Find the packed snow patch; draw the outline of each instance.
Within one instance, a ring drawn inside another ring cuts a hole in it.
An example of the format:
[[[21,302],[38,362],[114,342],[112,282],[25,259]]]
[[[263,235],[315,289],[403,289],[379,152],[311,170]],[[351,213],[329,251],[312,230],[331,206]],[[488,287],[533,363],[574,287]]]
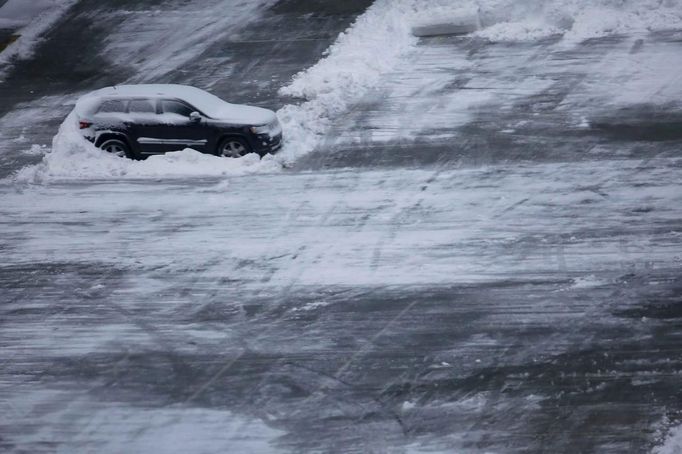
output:
[[[302,311],[307,312],[312,311],[329,306],[330,304],[329,302],[323,301],[318,301],[316,302],[312,302],[308,303],[303,306],[302,307],[293,309],[294,312],[298,312]]]
[[[24,150],[24,154],[32,156],[40,156],[44,155],[47,150],[47,147],[43,145],[43,146],[35,144],[34,144],[32,145],[31,145],[30,149]]]
[[[608,281],[599,278],[594,275],[588,275],[586,276],[578,277],[573,279],[572,288],[577,289],[593,288],[605,285],[609,283]]]
[[[495,24],[475,34],[494,42],[513,41],[535,41],[548,38],[554,36],[561,35],[562,31],[560,28],[548,24],[541,20],[536,18],[523,20],[516,22],[507,22]]]

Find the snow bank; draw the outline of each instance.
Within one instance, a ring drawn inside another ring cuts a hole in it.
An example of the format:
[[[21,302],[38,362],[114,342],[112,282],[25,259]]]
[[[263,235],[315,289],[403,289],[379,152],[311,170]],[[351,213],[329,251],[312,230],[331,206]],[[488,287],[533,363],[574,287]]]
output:
[[[586,39],[616,34],[625,34],[670,29],[679,29],[682,25],[682,0],[493,0],[480,0],[473,2],[477,5],[484,29],[475,35],[495,41],[528,41],[554,36],[561,36],[566,42],[578,42]]]
[[[281,168],[271,156],[261,160],[256,154],[251,154],[239,159],[227,159],[205,154],[190,149],[153,157],[141,162],[117,157],[102,151],[83,138],[78,129],[76,114],[72,113],[67,117],[53,141],[52,150],[45,155],[41,163],[21,169],[15,176],[15,181],[20,182],[36,183],[60,180],[105,179],[176,178],[181,177],[242,175],[248,173],[273,171]]]
[[[417,41],[411,34],[413,19],[419,12],[420,5],[427,2],[416,0],[378,0],[360,17],[350,29],[340,35],[338,40],[326,53],[326,57],[310,69],[297,75],[290,85],[281,89],[280,94],[307,99],[303,104],[286,106],[278,112],[289,144],[278,156],[286,164],[309,152],[319,144],[332,118],[346,111],[351,104],[359,100],[380,83],[382,75],[394,69],[400,64],[402,57],[412,50]]]
[[[40,36],[44,33],[70,8],[75,4],[78,0],[32,0],[28,2],[24,0],[9,0],[0,9],[0,28],[18,29],[16,33],[21,36],[0,53],[0,65],[6,65],[17,59],[29,58]]]
[[[653,454],[677,454],[682,453],[682,425],[671,431],[668,437],[662,445],[657,447],[653,450]]]

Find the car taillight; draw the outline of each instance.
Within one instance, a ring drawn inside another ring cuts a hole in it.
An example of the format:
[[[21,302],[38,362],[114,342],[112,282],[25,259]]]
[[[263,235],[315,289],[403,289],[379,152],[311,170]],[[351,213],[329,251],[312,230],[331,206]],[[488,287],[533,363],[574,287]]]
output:
[[[84,121],[80,121],[79,123],[80,129],[86,129],[92,126],[92,122]]]

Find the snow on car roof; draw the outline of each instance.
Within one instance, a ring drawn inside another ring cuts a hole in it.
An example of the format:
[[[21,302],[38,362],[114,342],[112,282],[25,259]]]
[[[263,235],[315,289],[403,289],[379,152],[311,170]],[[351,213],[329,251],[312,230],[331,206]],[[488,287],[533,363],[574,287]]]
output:
[[[212,94],[200,89],[190,86],[171,84],[142,84],[138,85],[122,85],[103,88],[90,93],[84,96],[77,102],[76,109],[81,115],[89,115],[95,111],[103,99],[107,99],[123,97],[168,98],[174,98],[186,101],[208,117],[230,121],[240,124],[245,123],[257,125],[270,123],[276,119],[275,113],[269,110],[257,107],[237,105],[229,103]]]
[[[220,116],[230,104],[214,95],[200,89],[189,86],[173,84],[141,84],[139,85],[122,85],[103,88],[89,94],[84,98],[91,99],[113,98],[120,97],[148,97],[159,98],[164,97],[181,99],[191,104],[205,113],[210,116]]]

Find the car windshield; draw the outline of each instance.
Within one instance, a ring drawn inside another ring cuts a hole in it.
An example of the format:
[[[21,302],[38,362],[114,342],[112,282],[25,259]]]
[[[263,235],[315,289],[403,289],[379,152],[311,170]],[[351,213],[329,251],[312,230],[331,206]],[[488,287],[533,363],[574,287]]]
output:
[[[180,99],[190,104],[202,113],[213,118],[219,118],[227,114],[231,113],[235,106],[208,92],[193,87],[179,86],[172,86],[173,97]]]

